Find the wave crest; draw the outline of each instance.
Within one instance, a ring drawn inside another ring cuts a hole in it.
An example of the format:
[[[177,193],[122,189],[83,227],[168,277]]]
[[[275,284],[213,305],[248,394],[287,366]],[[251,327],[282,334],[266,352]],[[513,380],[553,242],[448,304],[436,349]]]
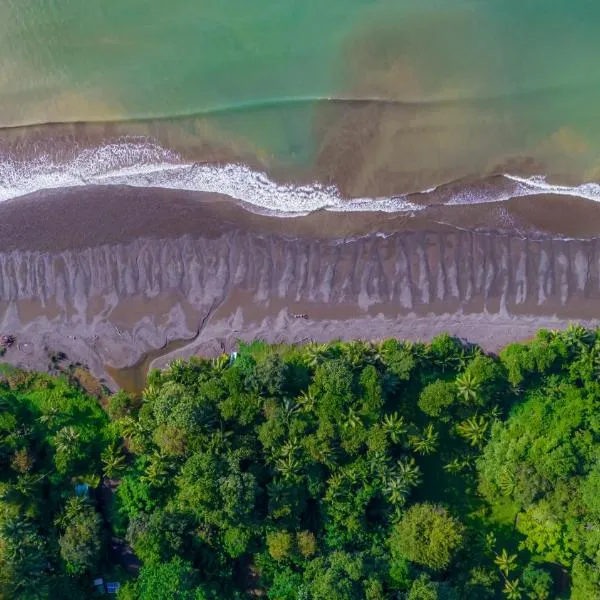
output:
[[[353,211],[414,212],[425,209],[430,203],[423,196],[431,197],[431,204],[448,206],[500,202],[519,197],[543,194],[569,195],[600,202],[600,184],[588,183],[573,187],[550,184],[541,176],[527,178],[508,174],[503,175],[503,185],[494,188],[484,184],[474,184],[459,190],[454,186],[440,186],[416,194],[377,198],[344,199],[335,186],[279,184],[273,181],[264,173],[240,164],[216,165],[186,162],[179,154],[146,139],[124,139],[98,147],[75,150],[68,160],[57,161],[47,152],[40,153],[34,160],[20,160],[11,156],[0,159],[0,201],[12,199],[42,190],[93,185],[114,185],[181,190],[224,194],[259,212],[288,216],[304,215],[317,210]],[[412,201],[418,196],[419,203]]]

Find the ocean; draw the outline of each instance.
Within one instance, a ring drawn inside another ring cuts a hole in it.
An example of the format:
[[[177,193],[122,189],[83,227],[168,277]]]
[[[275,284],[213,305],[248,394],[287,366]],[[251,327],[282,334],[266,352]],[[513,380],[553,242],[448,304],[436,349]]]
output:
[[[222,192],[262,210],[301,215],[316,209],[420,211],[425,195],[437,189],[436,201],[450,204],[499,201],[508,196],[549,192],[600,200],[600,68],[600,4],[589,0],[312,0],[272,2],[265,0],[172,0],[163,3],[138,0],[26,0],[2,0],[0,10],[0,201],[42,189],[109,183]],[[463,181],[461,191],[439,198],[440,185]],[[495,190],[479,183],[500,174],[504,184]]]

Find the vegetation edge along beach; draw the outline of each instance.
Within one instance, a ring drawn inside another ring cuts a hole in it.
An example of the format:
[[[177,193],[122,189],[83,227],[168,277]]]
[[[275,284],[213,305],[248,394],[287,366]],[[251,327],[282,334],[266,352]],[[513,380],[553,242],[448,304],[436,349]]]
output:
[[[563,332],[541,330],[530,342],[510,344],[496,356],[444,333],[426,344],[387,340],[377,344],[357,341],[302,345],[240,344],[238,352],[213,359],[174,360],[166,371],[152,370],[142,397],[135,398],[122,391],[110,393],[62,354],[53,358],[54,374],[30,372],[2,364],[0,379],[0,598],[92,598],[113,589],[121,599],[205,598],[336,599],[570,598],[586,600],[600,595],[597,557],[600,546],[599,398],[600,332],[573,325]]]

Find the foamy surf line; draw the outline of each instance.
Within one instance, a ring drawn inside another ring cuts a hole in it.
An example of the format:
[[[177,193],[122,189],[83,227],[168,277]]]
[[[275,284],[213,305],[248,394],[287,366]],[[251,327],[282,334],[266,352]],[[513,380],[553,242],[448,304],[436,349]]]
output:
[[[426,204],[411,202],[406,195],[380,198],[362,198],[349,200],[342,197],[336,187],[319,185],[282,185],[271,180],[267,175],[240,164],[212,165],[185,162],[177,153],[145,139],[124,140],[94,148],[74,151],[72,158],[64,162],[55,161],[49,154],[41,154],[34,160],[22,161],[12,158],[0,159],[0,201],[12,199],[42,190],[98,185],[131,186],[145,188],[158,188],[224,194],[257,212],[285,216],[302,216],[317,210],[404,213],[417,212],[426,208]],[[527,178],[503,174],[508,186],[490,192],[489,187],[478,189],[477,185],[459,192],[449,192],[446,198],[442,186],[424,191],[420,195],[435,194],[435,204],[448,206],[501,202],[517,197],[545,194],[569,195],[600,202],[600,185],[592,182],[572,187],[548,184],[542,176]]]
[[[405,197],[344,199],[335,187],[316,184],[301,186],[276,184],[267,175],[239,164],[215,165],[182,162],[179,155],[156,144],[127,141],[79,151],[69,162],[55,162],[46,153],[33,161],[0,160],[0,201],[17,198],[40,190],[96,185],[113,185],[168,189],[225,194],[259,211],[288,216],[305,215],[320,209],[335,211],[368,211],[407,212],[420,210],[424,207],[408,202]]]

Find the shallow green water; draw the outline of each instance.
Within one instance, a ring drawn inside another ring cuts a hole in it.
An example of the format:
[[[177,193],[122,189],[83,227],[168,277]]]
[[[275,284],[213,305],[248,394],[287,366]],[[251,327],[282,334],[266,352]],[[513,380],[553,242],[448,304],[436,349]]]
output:
[[[122,120],[197,116],[223,139],[235,139],[270,163],[313,165],[332,179],[347,180],[352,191],[359,193],[375,179],[389,177],[410,187],[480,172],[527,156],[540,163],[539,169],[572,179],[597,179],[600,172],[600,3],[589,0],[257,0],[102,0],[5,0],[0,7],[0,125],[7,126],[45,122]],[[332,105],[327,99],[345,100]]]

